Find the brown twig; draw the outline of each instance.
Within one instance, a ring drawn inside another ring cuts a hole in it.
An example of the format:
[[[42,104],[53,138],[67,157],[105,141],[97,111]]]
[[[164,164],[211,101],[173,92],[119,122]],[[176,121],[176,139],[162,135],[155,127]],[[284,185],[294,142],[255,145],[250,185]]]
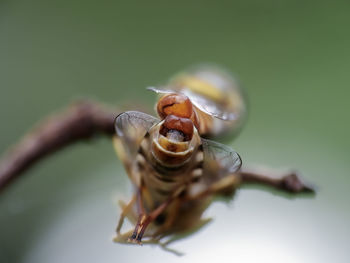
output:
[[[260,169],[242,168],[240,172],[243,184],[251,183],[256,184],[261,184],[269,186],[274,188],[292,193],[312,193],[315,191],[313,187],[303,182],[296,172],[290,172],[282,174],[277,174],[271,171],[267,172]]]
[[[91,101],[80,101],[72,105],[62,112],[55,114],[43,121],[31,131],[4,156],[0,161],[0,190],[1,190],[20,175],[24,171],[32,166],[41,159],[77,141],[90,138],[99,134],[110,136],[114,135],[114,121],[120,111],[106,105]],[[278,189],[294,193],[313,191],[312,188],[303,183],[298,176],[294,173],[287,174],[283,176],[271,177],[271,173],[257,170],[242,169],[240,173],[242,177],[242,183],[256,183],[268,185]]]
[[[42,122],[30,132],[6,154],[0,161],[0,191],[12,181],[20,175],[24,171],[33,165],[42,158],[75,142],[83,139],[87,139],[98,134],[104,134],[110,136],[114,134],[114,118],[120,113],[116,110],[99,103],[90,101],[81,101],[73,104],[67,109],[60,113],[53,115]]]

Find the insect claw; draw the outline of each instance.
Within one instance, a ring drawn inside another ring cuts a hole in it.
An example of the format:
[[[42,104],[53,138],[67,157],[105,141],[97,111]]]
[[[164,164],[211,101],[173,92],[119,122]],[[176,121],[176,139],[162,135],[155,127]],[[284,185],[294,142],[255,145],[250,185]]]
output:
[[[136,243],[136,239],[137,237],[136,233],[133,233],[132,236],[130,236],[127,240],[127,242],[132,243]]]
[[[142,242],[142,235],[136,234],[135,233],[126,240],[128,241],[126,242],[140,245],[144,244]]]
[[[129,243],[142,245],[142,244],[141,240],[131,237],[129,237],[127,241]]]
[[[143,245],[142,241],[142,237],[140,236],[138,236],[136,240],[136,243],[140,245]]]

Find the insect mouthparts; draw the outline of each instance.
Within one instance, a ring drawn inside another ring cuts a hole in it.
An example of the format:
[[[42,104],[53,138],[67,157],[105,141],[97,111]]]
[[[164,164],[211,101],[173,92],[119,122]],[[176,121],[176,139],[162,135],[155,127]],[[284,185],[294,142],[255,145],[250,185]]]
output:
[[[192,121],[188,118],[184,118],[173,115],[169,115],[165,118],[164,122],[159,131],[163,136],[174,139],[176,141],[189,141],[192,139],[194,126]]]
[[[185,134],[184,136],[183,132],[176,130],[169,130],[166,135],[166,136],[170,141],[179,142],[183,142],[185,138]]]

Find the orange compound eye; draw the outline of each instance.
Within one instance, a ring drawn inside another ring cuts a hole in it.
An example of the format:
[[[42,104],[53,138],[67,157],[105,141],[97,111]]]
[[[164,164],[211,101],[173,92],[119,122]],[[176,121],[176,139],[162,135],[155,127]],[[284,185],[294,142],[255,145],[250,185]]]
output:
[[[160,133],[165,136],[167,136],[168,132],[174,130],[179,131],[183,134],[185,142],[186,141],[191,140],[193,135],[193,123],[191,119],[178,117],[173,115],[168,115],[165,119],[163,124],[160,130]]]
[[[169,115],[174,115],[180,117],[186,118],[190,118],[192,116],[193,108],[192,104],[188,97],[184,95],[180,94],[170,94],[162,97],[158,102],[157,107],[157,111],[159,115],[162,119]]]
[[[180,94],[170,94],[164,96],[158,101],[157,106],[157,111],[159,116],[163,119],[164,119],[169,115],[174,115],[183,118],[187,118],[191,119],[194,125],[198,128],[198,119],[196,114],[193,110],[193,106],[190,100],[187,96]]]

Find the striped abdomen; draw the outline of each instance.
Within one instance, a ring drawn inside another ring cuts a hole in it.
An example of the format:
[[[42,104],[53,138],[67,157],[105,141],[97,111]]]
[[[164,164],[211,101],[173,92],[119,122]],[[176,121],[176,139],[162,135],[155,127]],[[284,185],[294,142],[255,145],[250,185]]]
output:
[[[178,130],[169,130],[164,133],[164,123],[166,119],[151,129],[144,138],[141,143],[136,162],[142,175],[143,182],[150,195],[152,206],[158,204],[167,199],[170,195],[181,187],[186,185],[198,179],[202,174],[203,156],[203,152],[200,146],[200,138],[195,128],[190,138],[186,138],[182,132]]]

